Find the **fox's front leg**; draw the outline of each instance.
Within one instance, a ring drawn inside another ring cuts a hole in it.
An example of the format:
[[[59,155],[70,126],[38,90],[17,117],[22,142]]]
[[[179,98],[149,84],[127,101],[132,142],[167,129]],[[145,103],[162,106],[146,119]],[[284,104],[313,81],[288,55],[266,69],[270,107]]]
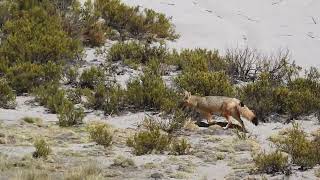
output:
[[[228,129],[232,123],[232,122],[229,115],[225,115],[225,117],[228,123],[227,124],[223,129]]]

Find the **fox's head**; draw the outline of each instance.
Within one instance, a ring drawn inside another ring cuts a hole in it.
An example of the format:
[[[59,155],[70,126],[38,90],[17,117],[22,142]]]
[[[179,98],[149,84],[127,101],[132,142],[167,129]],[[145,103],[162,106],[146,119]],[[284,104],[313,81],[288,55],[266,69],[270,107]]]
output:
[[[181,94],[183,97],[182,103],[183,101],[183,106],[192,106],[191,99],[191,93],[187,91],[185,91]]]
[[[253,124],[258,125],[258,121],[257,117],[253,111],[248,108],[248,107],[244,105],[241,109],[242,109],[241,112],[242,116],[251,121]]]

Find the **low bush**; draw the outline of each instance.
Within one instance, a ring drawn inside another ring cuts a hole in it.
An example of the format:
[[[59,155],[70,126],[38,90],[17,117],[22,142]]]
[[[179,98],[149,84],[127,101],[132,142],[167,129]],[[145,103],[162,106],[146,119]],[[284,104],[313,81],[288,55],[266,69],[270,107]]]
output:
[[[253,108],[255,112],[255,113],[259,119],[263,120],[267,117],[273,113],[277,113],[279,109],[283,108],[282,107],[275,103],[274,98],[274,93],[273,95],[275,85],[273,83],[269,78],[269,74],[262,74],[259,80],[254,83],[250,84],[249,84],[244,87],[239,91],[240,97],[243,101],[248,107],[255,107]],[[284,92],[279,90],[277,98],[278,97],[283,99],[281,92]],[[279,101],[279,99],[276,100]]]
[[[93,123],[89,124],[88,129],[89,135],[90,133],[90,138],[97,143],[97,144],[102,145],[105,147],[110,146],[112,142],[113,134],[112,130],[110,126],[104,123],[100,123],[96,122],[97,123]]]
[[[319,148],[319,143],[317,137],[313,140],[309,140],[306,135],[304,131],[302,130],[298,124],[293,123],[293,127],[292,128],[287,130],[286,135],[282,138],[274,140],[274,142],[279,149],[287,153],[291,156],[291,162],[301,167],[301,169],[305,169],[314,167],[316,164],[320,163],[319,160],[319,156],[320,156],[318,148]]]
[[[36,158],[41,158],[39,157],[47,158],[47,157],[51,152],[51,150],[47,142],[43,139],[37,139],[34,143],[34,145],[36,149],[37,150],[33,153],[33,157]]]
[[[29,117],[24,117],[22,120],[25,122],[32,124],[41,124],[43,120],[41,118]]]
[[[104,42],[105,44],[107,38],[106,36],[108,29],[109,28],[106,28],[102,22],[98,22],[93,23],[86,28],[84,34],[86,41],[85,39],[85,44],[89,45],[93,47],[98,47],[104,45]]]
[[[80,104],[82,101],[83,90],[80,88],[76,88],[74,89],[68,89],[66,93],[67,94],[67,98],[73,103],[76,104]]]
[[[167,50],[165,46],[163,45],[157,46],[153,46],[139,42],[135,41],[132,41],[128,42],[119,42],[113,45],[108,51],[106,56],[108,61],[121,61],[127,64],[129,63],[134,64],[147,64],[150,59],[156,59],[159,61],[163,61],[165,57],[167,54]]]
[[[67,80],[67,84],[73,85],[77,85],[77,79],[79,75],[78,69],[74,67],[70,67],[66,70],[65,75],[65,76]]]
[[[65,91],[60,89],[58,84],[53,83],[49,83],[41,86],[33,90],[33,92],[35,96],[35,100],[39,102],[39,103],[47,108],[48,108],[51,113],[57,113],[61,108],[62,104],[69,100],[66,99],[66,95]]]
[[[60,80],[62,71],[61,66],[51,62],[49,62],[46,64],[40,65],[42,64],[35,64],[27,62],[25,63],[21,63],[17,64],[14,66],[10,67],[5,75],[10,85],[16,92],[18,94],[30,92],[32,89],[37,87],[43,84],[51,82],[57,82]]]
[[[104,110],[105,114],[110,114],[108,115],[117,114],[124,110],[127,102],[125,91],[120,86],[120,85],[115,84],[117,85],[111,85],[111,86],[107,88],[107,93],[108,95],[106,99],[106,103],[103,110]]]
[[[15,106],[15,102],[16,96],[14,92],[5,79],[1,78],[0,79],[0,108],[14,108]]]
[[[169,148],[170,143],[171,139],[168,135],[160,133],[160,129],[156,128],[156,129],[141,131],[135,134],[133,138],[129,138],[127,141],[128,146],[133,148],[136,155],[140,155],[154,153],[161,153]]]
[[[171,147],[171,151],[173,154],[180,155],[185,155],[189,153],[190,151],[191,146],[186,139],[182,139],[180,140],[176,140],[172,142]]]
[[[255,165],[258,171],[262,173],[273,174],[277,173],[278,172],[285,173],[287,170],[289,166],[288,161],[288,156],[284,155],[282,152],[278,151],[273,151],[275,152],[267,153],[263,152],[256,155],[253,159],[255,163]]]
[[[228,76],[223,72],[209,72],[200,71],[196,72],[187,72],[183,73],[176,78],[175,80],[177,84],[181,89],[185,89],[193,94],[198,94],[204,96],[214,95],[217,96],[233,96],[235,93],[233,86],[232,86]]]
[[[87,100],[86,107],[91,108],[97,110],[104,110],[105,114],[109,114],[109,115],[113,114],[117,114],[122,111],[125,108],[126,102],[125,96],[126,98],[125,90],[121,89],[119,85],[115,84],[114,85],[106,86],[103,84],[98,84],[92,91],[88,90],[86,94]]]
[[[273,113],[286,114],[292,119],[302,115],[308,115],[312,113],[316,113],[320,107],[320,96],[319,92],[320,88],[320,84],[317,82],[308,80],[303,78],[299,78],[292,80],[287,84],[278,82],[273,80],[270,74],[262,74],[256,82],[249,84],[244,87],[240,89],[239,93],[241,98],[249,107],[253,107],[259,119],[264,119]]]
[[[185,72],[196,72],[200,71],[209,72],[222,71],[226,71],[227,67],[227,63],[225,61],[219,54],[217,50],[213,51],[205,49],[201,49],[197,48],[199,49],[184,49],[179,53],[175,50],[171,53],[170,53],[166,59],[166,62],[169,64],[177,65],[179,69],[183,70]]]
[[[135,109],[139,109],[160,110],[169,111],[177,106],[177,96],[166,87],[160,75],[149,73],[151,72],[145,72],[145,74],[139,77],[132,80],[127,84],[127,88],[126,95],[129,105],[133,105]]]
[[[63,31],[61,24],[61,20],[59,16],[53,15],[42,6],[30,2],[29,6],[24,13],[13,12],[12,18],[7,20],[2,30],[2,37],[0,48],[1,55],[12,64],[29,62],[39,64],[45,64],[49,62],[60,63],[67,61],[74,60],[82,51],[80,41],[68,37],[67,33]],[[20,8],[22,8],[23,4]]]
[[[80,86],[83,88],[88,88],[93,89],[100,83],[104,83],[106,79],[106,75],[104,70],[102,68],[98,67],[92,67],[83,71],[80,77]]]
[[[102,18],[106,21],[106,25],[116,30],[120,33],[123,40],[131,38],[135,38],[141,40],[156,41],[159,39],[174,40],[179,37],[175,32],[173,25],[170,21],[164,14],[156,12],[150,9],[145,9],[141,12],[139,7],[131,7],[126,5],[119,0],[96,0],[94,5],[96,10],[100,13]]]
[[[83,119],[85,116],[84,110],[80,107],[75,107],[72,102],[68,101],[70,100],[66,100],[60,105],[58,113],[59,126],[66,127],[81,124]]]

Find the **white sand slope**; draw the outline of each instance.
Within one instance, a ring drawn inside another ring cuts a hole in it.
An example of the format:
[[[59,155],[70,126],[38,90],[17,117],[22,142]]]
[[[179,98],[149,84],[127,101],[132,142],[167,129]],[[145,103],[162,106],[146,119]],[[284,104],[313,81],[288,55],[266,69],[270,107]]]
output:
[[[132,5],[139,5],[146,8],[151,8],[172,17],[177,31],[182,36],[176,43],[170,43],[171,46],[177,48],[194,48],[199,47],[203,48],[218,49],[223,52],[226,48],[248,46],[260,50],[265,53],[274,52],[280,48],[288,48],[292,54],[292,58],[300,65],[305,66],[316,66],[320,67],[320,63],[319,59],[320,55],[320,0],[218,0],[124,0],[125,3]]]

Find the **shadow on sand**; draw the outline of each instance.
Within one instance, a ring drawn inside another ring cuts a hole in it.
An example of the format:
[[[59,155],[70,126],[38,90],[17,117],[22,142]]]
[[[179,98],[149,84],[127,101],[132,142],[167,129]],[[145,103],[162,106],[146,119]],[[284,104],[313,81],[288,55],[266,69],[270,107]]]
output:
[[[209,124],[205,122],[200,121],[196,121],[198,122],[194,123],[200,127],[208,127],[213,125],[217,125],[223,127],[225,127],[227,124],[227,122],[214,122]],[[231,124],[233,125],[230,125],[229,129],[236,129],[242,131],[242,127],[241,126],[236,124]]]

